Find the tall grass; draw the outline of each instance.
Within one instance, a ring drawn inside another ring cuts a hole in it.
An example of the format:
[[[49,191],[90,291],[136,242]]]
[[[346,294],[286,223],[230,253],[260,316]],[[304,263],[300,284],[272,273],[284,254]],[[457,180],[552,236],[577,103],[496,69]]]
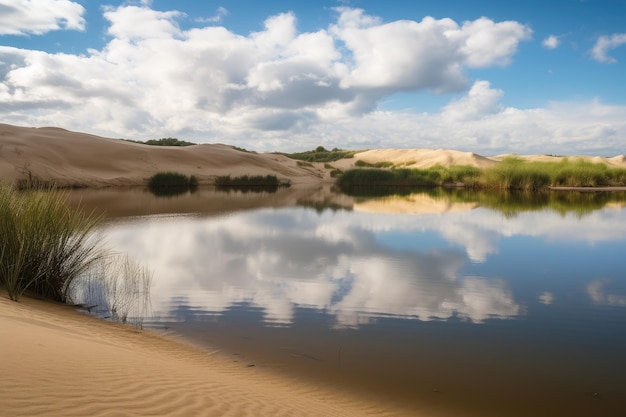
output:
[[[11,187],[0,184],[0,285],[6,289],[10,298],[17,301],[26,290],[50,299],[64,302],[67,298],[67,289],[71,282],[103,255],[93,231],[99,222],[100,218],[88,215],[82,211],[72,209],[65,203],[66,197],[64,193],[50,188],[37,190],[19,191]]]
[[[410,187],[452,185],[461,185],[470,188],[537,191],[553,186],[587,187],[610,186],[626,186],[626,169],[609,167],[600,163],[594,163],[580,159],[572,162],[566,158],[559,162],[529,162],[516,158],[506,158],[493,167],[481,169],[470,166],[454,166],[447,168],[438,165],[427,169],[393,169],[389,170],[373,169],[354,169],[346,171],[339,179],[338,183],[342,189],[358,186],[371,186]]]

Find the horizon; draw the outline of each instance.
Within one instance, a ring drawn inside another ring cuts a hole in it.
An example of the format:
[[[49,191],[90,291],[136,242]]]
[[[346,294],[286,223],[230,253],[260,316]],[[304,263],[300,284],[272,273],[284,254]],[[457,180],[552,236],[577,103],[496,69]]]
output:
[[[413,4],[391,0],[383,4],[370,0],[301,2],[272,0],[250,4],[241,0],[201,3],[188,0],[176,2],[176,8],[161,0],[94,2],[62,0],[0,0],[0,123],[32,127],[56,127],[105,137],[144,140],[171,137],[198,143],[223,143],[257,151],[297,152],[323,146],[328,149],[440,148],[494,155],[507,153],[612,156],[625,154],[626,134],[626,1],[557,0],[548,4],[534,0],[515,5],[491,0],[472,2],[431,0]]]

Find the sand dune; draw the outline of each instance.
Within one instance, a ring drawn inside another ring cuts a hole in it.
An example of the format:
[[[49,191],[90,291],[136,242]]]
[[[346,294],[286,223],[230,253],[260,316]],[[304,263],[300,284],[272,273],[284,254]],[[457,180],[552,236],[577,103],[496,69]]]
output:
[[[488,167],[496,164],[497,162],[483,156],[470,152],[464,152],[452,150],[439,149],[435,150],[429,149],[376,149],[357,153],[354,158],[370,163],[374,163],[383,161],[405,166],[411,168],[428,168],[435,165],[439,165],[448,167],[452,165],[469,165],[479,167]]]
[[[279,154],[244,152],[227,145],[217,144],[206,144],[187,147],[165,147],[151,146],[115,139],[106,138],[54,128],[30,128],[0,124],[0,178],[11,181],[32,175],[42,180],[55,182],[60,185],[96,187],[111,186],[131,186],[145,184],[148,178],[159,171],[174,171],[196,176],[202,183],[211,183],[218,175],[275,175],[296,185],[308,185],[332,181],[329,170],[321,163],[299,166],[297,162]],[[398,166],[420,168],[427,168],[438,164],[443,166],[460,165],[470,165],[478,167],[490,167],[509,155],[483,156],[470,152],[440,149],[375,149],[357,153],[353,158],[332,162],[333,166],[342,169],[352,168],[358,159],[369,163],[390,162]],[[569,159],[583,158],[613,166],[626,167],[626,156],[621,155],[610,158],[583,156],[574,156]],[[522,159],[536,161],[559,161],[561,157],[542,155],[520,155]]]
[[[235,150],[232,146],[217,144],[206,144],[187,147],[168,147],[150,146],[121,140],[105,138],[53,128],[29,128],[0,125],[0,177],[10,180],[25,178],[29,172],[41,180],[54,181],[60,185],[107,186],[123,185],[128,186],[144,184],[150,176],[161,171],[173,171],[195,176],[202,182],[211,182],[216,175],[275,175],[281,179],[288,179],[295,184],[318,183],[322,174],[316,170],[300,168],[295,161],[280,155],[270,154],[259,154]]]
[[[5,416],[286,416],[385,416],[408,415],[407,411],[361,398],[338,387],[308,385],[244,362],[236,362],[218,353],[211,354],[157,334],[103,321],[77,312],[71,307],[25,298],[19,303],[9,301],[5,293],[0,293],[0,352],[3,374],[0,380],[0,415]]]

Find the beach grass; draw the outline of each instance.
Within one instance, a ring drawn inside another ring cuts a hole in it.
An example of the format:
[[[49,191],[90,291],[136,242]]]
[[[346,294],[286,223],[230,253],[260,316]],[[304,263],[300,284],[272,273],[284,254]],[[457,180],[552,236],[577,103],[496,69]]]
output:
[[[559,162],[530,162],[510,156],[491,168],[482,168],[460,165],[447,168],[439,165],[424,169],[394,168],[390,169],[358,168],[348,170],[339,177],[338,184],[343,189],[366,186],[383,187],[463,186],[468,188],[535,191],[559,186],[576,187],[626,186],[626,169],[609,167],[604,164],[590,162],[582,159],[572,160],[565,158]]]
[[[16,302],[26,290],[49,299],[66,302],[68,286],[102,256],[99,241],[93,233],[101,218],[68,207],[64,192],[50,188],[21,191],[9,186],[0,185],[0,272],[0,285],[5,288],[10,298]]]

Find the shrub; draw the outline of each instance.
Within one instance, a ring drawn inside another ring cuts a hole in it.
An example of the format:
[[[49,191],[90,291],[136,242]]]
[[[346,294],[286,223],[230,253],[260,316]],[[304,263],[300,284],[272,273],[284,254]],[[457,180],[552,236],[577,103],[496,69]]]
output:
[[[152,176],[148,181],[148,189],[154,194],[158,196],[170,196],[185,193],[188,191],[195,191],[198,185],[198,181],[196,177],[192,175],[189,177],[183,174],[172,172],[161,172]]]

